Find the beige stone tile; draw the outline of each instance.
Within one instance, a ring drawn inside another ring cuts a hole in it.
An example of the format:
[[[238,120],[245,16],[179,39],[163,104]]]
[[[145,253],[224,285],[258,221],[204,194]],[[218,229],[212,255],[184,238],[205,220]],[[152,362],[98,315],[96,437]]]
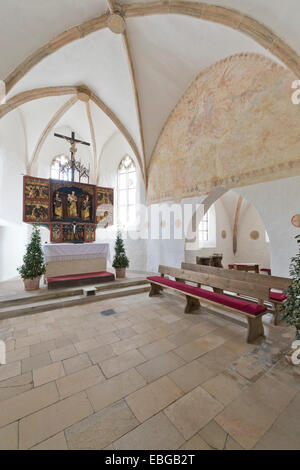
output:
[[[225,450],[244,450],[242,446],[241,446],[233,439],[229,436],[228,437],[226,441]]]
[[[213,420],[211,420],[206,426],[199,431],[199,435],[208,445],[214,449],[222,450],[226,447],[225,446],[227,438],[227,433]]]
[[[193,341],[199,337],[199,333],[195,332],[192,328],[188,328],[175,334],[168,337],[168,340],[177,346],[182,346]]]
[[[65,374],[62,362],[58,362],[47,365],[41,368],[35,369],[33,371],[33,377],[34,387],[38,387],[44,384],[51,382],[64,376]]]
[[[222,346],[217,348],[210,351],[203,355],[198,359],[197,359],[199,363],[205,366],[211,370],[216,375],[221,372],[225,369],[232,365],[232,363],[237,359],[237,354],[227,349]]]
[[[120,355],[131,350],[138,348],[153,341],[153,339],[149,332],[145,332],[147,333],[140,334],[128,339],[122,340],[118,342],[113,343],[112,346],[113,350],[115,354]]]
[[[74,345],[69,345],[62,348],[55,349],[52,351],[50,351],[50,356],[53,362],[58,362],[69,358],[74,356],[78,354],[78,352],[75,348]]]
[[[163,354],[152,359],[136,367],[137,371],[148,381],[146,382],[151,382],[167,374],[183,365],[184,361],[175,354],[171,352]]]
[[[263,377],[253,384],[251,388],[243,392],[221,413],[215,418],[216,422],[226,430],[235,441],[246,449],[252,449],[271,426],[280,413],[287,405],[291,400],[293,392],[287,387],[277,381],[265,381],[266,377]]]
[[[143,322],[139,322],[133,325],[132,324],[132,329],[138,334],[144,333],[152,329],[153,328],[151,324],[147,321],[141,321]]]
[[[246,331],[245,329],[244,337],[236,337],[225,342],[224,344],[224,348],[227,349],[232,352],[237,354],[239,356],[252,352],[255,348],[256,347],[254,344],[250,344],[246,342]]]
[[[186,439],[189,439],[219,413],[222,411],[223,407],[220,403],[199,386],[181,398],[164,410],[167,416],[170,420],[177,428]]]
[[[41,387],[30,390],[22,394],[1,402],[0,413],[0,427],[4,426],[45,407],[50,405],[59,399],[57,389],[54,382],[52,382]]]
[[[226,406],[235,398],[239,395],[244,388],[248,386],[248,381],[234,372],[228,370],[210,379],[202,384],[202,389],[203,388],[220,402]]]
[[[114,333],[121,339],[127,339],[131,338],[137,334],[131,327],[122,328],[118,327],[121,328],[114,331]]]
[[[67,429],[65,433],[69,448],[72,449],[96,450],[103,449],[121,436],[129,432],[139,424],[136,418],[126,403],[122,400],[89,417]]]
[[[106,344],[112,344],[121,340],[120,339],[114,332],[109,332],[105,334],[105,335],[100,333],[100,334],[95,336],[95,338],[97,341],[99,345]]]
[[[146,420],[163,409],[182,395],[182,391],[167,377],[163,377],[138,390],[127,397],[126,400],[128,404],[134,413],[141,422]]]
[[[241,357],[235,364],[234,362],[235,369],[239,374],[247,379],[252,381],[254,382],[255,381],[264,374],[265,370],[256,358],[249,356],[244,356],[246,357]]]
[[[30,346],[30,355],[32,356],[41,354],[45,352],[48,352],[56,348],[56,345],[54,340],[50,340],[48,341],[44,341],[40,343],[34,344]]]
[[[183,444],[183,446],[181,446],[180,450],[212,450],[212,448],[198,435],[200,434],[197,434]]]
[[[31,383],[30,383],[23,385],[16,386],[0,387],[0,402],[7,400],[13,397],[21,394],[33,388],[33,383],[31,378]]]
[[[86,368],[92,365],[92,362],[91,362],[87,353],[82,353],[84,354],[77,355],[63,361],[63,365],[67,375],[71,374],[78,371]]]
[[[30,353],[29,346],[22,348],[20,348],[6,353],[6,360],[7,364],[14,362],[19,361],[28,357],[29,357]]]
[[[15,345],[16,349],[23,348],[27,346],[30,346],[34,344],[40,343],[41,341],[40,335],[35,335],[33,336],[29,336],[18,338],[17,337]]]
[[[187,362],[193,361],[202,355],[206,352],[203,348],[201,344],[199,344],[198,340],[194,340],[194,341],[184,344],[173,351],[176,353],[176,354]]]
[[[42,442],[81,420],[82,420],[94,412],[85,393],[81,392],[66,399],[61,401],[22,419],[19,424],[19,445],[20,449],[28,449]]]
[[[175,345],[167,339],[163,338],[156,341],[141,347],[140,350],[145,357],[149,359],[151,359],[162,354],[172,350],[176,348],[176,345]]]
[[[98,411],[115,402],[125,397],[140,388],[146,385],[145,379],[134,369],[129,370],[124,372],[95,386],[88,389],[87,392],[88,397],[95,411]]]
[[[68,450],[68,448],[64,433],[62,432],[58,434],[31,448],[31,450]]]
[[[145,361],[144,357],[141,353],[134,349],[129,351],[118,357],[109,359],[101,363],[101,368],[106,377],[109,378],[133,367],[135,367]]]
[[[28,373],[9,378],[0,382],[0,391],[5,388],[13,388],[20,387],[24,385],[28,385],[28,384],[32,383],[32,372],[28,372]]]
[[[298,391],[300,390],[300,368],[287,363],[285,357],[279,361],[267,372],[267,376],[274,378],[281,382],[286,384]]]
[[[105,360],[115,356],[115,354],[112,346],[110,345],[103,345],[88,351],[88,355],[91,360],[93,364],[96,364],[104,361]]]
[[[0,366],[0,385],[2,380],[3,381],[21,374],[21,362],[19,361],[9,364],[3,365]]]
[[[48,352],[33,356],[22,360],[22,372],[23,374],[29,371],[36,369],[41,368],[50,364],[51,364],[51,360],[50,356]]]
[[[18,422],[15,422],[7,426],[0,428],[0,450],[17,450],[18,448]]]
[[[174,450],[178,449],[184,440],[181,435],[163,413],[159,413],[134,429],[113,443],[113,448],[117,450]]]
[[[61,398],[65,398],[69,396],[84,390],[97,384],[105,380],[104,376],[97,365],[95,365],[66,376],[61,378],[56,381],[57,387]]]
[[[206,381],[215,375],[214,371],[204,365],[200,364],[197,360],[195,360],[187,364],[168,374],[172,381],[176,383],[184,392],[188,392],[202,383]]]
[[[94,349],[98,347],[99,345],[99,344],[95,338],[90,338],[86,340],[84,340],[74,344],[75,347],[78,353],[83,353]]]

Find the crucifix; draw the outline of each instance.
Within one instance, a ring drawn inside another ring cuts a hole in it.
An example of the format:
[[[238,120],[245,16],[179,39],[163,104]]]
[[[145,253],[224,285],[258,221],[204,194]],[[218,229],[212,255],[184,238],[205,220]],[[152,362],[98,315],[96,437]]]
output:
[[[71,155],[71,159],[69,163],[71,170],[71,174],[72,182],[74,182],[75,176],[75,170],[79,171],[79,173],[83,173],[88,174],[89,172],[90,171],[81,166],[81,164],[75,160],[75,154],[77,151],[76,144],[81,144],[85,145],[90,146],[90,143],[76,139],[74,134],[76,133],[72,132],[70,137],[62,135],[63,134],[54,133],[54,136],[57,137],[61,138],[67,141],[71,144],[70,149]]]

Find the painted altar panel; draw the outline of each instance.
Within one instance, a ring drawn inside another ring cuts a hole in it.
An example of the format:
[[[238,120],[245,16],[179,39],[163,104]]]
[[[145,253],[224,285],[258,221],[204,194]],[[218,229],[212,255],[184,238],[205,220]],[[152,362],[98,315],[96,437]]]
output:
[[[97,187],[96,194],[96,222],[99,227],[105,228],[113,224],[113,214],[114,196],[114,192],[113,188]]]
[[[49,194],[50,196],[49,180],[45,179],[28,176],[24,176],[24,195],[23,218],[24,222],[33,223],[48,223],[50,219],[50,213]]]
[[[80,183],[51,180],[50,184],[51,190],[50,195],[51,201],[50,216],[51,222],[59,222],[94,223],[95,221],[95,186],[87,184]]]

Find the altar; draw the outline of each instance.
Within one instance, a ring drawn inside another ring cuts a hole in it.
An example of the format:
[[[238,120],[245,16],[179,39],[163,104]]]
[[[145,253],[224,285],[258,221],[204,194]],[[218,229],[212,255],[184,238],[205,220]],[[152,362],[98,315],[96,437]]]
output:
[[[80,244],[68,243],[45,243],[42,248],[46,264],[46,269],[45,278],[49,279],[53,277],[64,276],[84,275],[85,274],[106,272],[107,263],[110,259],[110,248],[108,243],[84,243]]]

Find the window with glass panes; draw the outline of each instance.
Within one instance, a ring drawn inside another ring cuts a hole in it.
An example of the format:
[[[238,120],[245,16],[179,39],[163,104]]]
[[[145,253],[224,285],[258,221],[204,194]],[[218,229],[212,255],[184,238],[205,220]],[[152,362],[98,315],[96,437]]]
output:
[[[50,177],[51,179],[55,179],[67,181],[71,181],[71,169],[67,167],[68,159],[64,155],[60,155],[60,156],[55,157],[52,161],[50,169]]]
[[[127,154],[120,163],[118,171],[118,219],[119,225],[123,227],[129,225],[135,224],[136,210],[136,168],[134,163],[132,159]]]
[[[199,238],[200,241],[208,241],[208,227],[209,223],[208,216],[208,210],[204,215],[202,219],[199,224],[198,228]]]

